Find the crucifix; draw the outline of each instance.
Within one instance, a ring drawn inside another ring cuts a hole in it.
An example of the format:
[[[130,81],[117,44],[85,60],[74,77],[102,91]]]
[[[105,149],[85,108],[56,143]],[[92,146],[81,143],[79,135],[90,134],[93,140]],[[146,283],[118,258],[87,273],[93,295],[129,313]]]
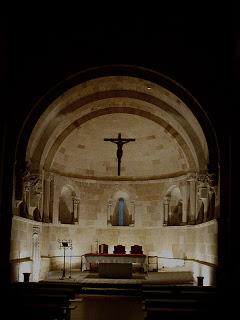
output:
[[[128,138],[123,138],[121,137],[121,133],[119,133],[118,136],[118,138],[104,138],[104,141],[109,141],[113,143],[117,144],[117,149],[118,167],[118,176],[120,176],[121,166],[121,160],[123,153],[123,145],[129,142],[134,141],[136,140],[132,138],[126,139]]]

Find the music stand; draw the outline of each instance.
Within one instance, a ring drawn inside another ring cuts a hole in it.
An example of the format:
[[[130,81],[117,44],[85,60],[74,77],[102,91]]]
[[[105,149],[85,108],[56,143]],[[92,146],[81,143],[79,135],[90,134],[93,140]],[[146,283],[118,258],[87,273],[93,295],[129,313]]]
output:
[[[65,277],[66,270],[65,267],[65,261],[66,253],[66,249],[70,248],[71,250],[72,246],[72,241],[70,240],[58,240],[58,241],[60,244],[60,248],[63,248],[64,252],[63,250],[63,271],[62,276],[63,277],[59,278],[63,280]],[[70,277],[68,278],[71,278],[71,269],[70,271]],[[71,268],[71,266],[69,267]]]

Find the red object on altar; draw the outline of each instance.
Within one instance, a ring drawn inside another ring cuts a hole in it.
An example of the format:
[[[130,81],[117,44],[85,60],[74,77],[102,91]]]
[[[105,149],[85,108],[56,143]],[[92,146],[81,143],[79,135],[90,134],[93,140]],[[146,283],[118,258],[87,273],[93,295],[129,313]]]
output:
[[[125,246],[119,245],[115,246],[114,245],[114,249],[113,253],[116,254],[125,254],[126,253]]]
[[[130,253],[133,254],[143,254],[142,246],[136,245],[132,246],[131,245],[131,249]]]
[[[106,255],[108,252],[108,245],[104,244],[100,244],[99,247],[99,253],[101,254],[105,253]]]

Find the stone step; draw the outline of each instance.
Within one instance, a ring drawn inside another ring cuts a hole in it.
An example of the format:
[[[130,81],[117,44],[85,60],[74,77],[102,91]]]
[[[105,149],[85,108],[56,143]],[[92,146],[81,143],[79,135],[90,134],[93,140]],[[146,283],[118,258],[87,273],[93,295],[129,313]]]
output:
[[[140,296],[141,294],[141,293],[138,289],[130,288],[104,287],[82,287],[82,293],[85,294],[111,294],[122,295],[120,294],[129,295]]]

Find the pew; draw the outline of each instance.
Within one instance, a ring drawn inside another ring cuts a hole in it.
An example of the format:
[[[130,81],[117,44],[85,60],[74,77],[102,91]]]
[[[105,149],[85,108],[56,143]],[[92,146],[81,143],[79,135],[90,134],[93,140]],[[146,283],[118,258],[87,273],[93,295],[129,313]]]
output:
[[[198,319],[202,319],[207,316],[213,316],[215,313],[217,305],[217,295],[216,288],[210,287],[178,286],[166,286],[158,284],[142,284],[142,309],[145,311],[145,320],[160,319],[160,318],[167,319]]]
[[[46,285],[42,285],[38,283],[31,283],[31,282],[26,284],[24,283],[23,285],[19,284],[15,285],[16,284],[12,285],[11,289],[14,291],[19,293],[19,294],[27,292],[27,293],[38,294],[63,294],[68,296],[70,300],[71,299],[74,299],[75,297],[76,292],[74,288],[63,287],[61,286],[55,286],[57,287]]]
[[[73,308],[71,305],[71,300],[75,298],[75,293],[74,289],[67,288],[63,287],[43,287],[38,283],[22,283],[20,284],[13,284],[10,289],[7,293],[7,300],[5,306],[8,310],[7,312],[10,316],[10,318],[18,317],[31,320],[48,320],[52,319],[61,320],[70,320],[70,315]]]

